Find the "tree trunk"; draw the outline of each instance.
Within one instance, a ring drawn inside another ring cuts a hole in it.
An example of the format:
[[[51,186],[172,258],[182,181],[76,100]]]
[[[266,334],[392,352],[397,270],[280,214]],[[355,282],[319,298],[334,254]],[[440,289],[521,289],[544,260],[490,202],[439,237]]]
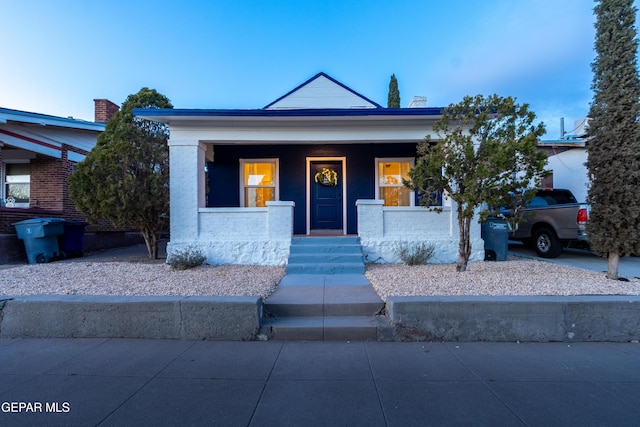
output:
[[[157,234],[154,230],[144,229],[141,232],[145,241],[146,247],[147,245],[148,254],[151,259],[158,259],[158,239]]]
[[[607,273],[606,278],[614,280],[618,280],[619,276],[618,275],[618,269],[619,265],[620,255],[617,253],[610,252],[608,256],[608,262]]]
[[[456,272],[462,272],[466,271],[467,266],[471,251],[470,236],[469,230],[471,222],[471,218],[464,217],[460,203],[457,209],[459,232],[459,255],[456,267]]]

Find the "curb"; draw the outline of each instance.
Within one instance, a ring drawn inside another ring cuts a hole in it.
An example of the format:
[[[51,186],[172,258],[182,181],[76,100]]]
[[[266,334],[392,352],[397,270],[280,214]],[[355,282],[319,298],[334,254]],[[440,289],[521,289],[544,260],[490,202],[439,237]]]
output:
[[[254,340],[260,325],[262,297],[160,297],[108,296],[52,296],[42,295],[0,300],[0,337],[5,338],[27,337],[36,338],[54,337],[65,338],[129,338],[209,340]]]
[[[464,296],[460,297],[388,297],[386,312],[394,327],[392,341],[427,341],[564,342],[623,342],[640,340],[640,296],[511,296],[503,297]],[[56,337],[61,338],[129,338],[244,341],[256,339],[262,318],[262,299],[257,297],[178,297],[72,296],[44,295],[0,299],[0,338],[34,338]]]
[[[437,297],[389,297],[386,305],[387,313],[395,327],[396,340],[427,341],[447,341],[546,342],[556,341],[563,342],[624,342],[640,340],[640,296],[459,296]]]

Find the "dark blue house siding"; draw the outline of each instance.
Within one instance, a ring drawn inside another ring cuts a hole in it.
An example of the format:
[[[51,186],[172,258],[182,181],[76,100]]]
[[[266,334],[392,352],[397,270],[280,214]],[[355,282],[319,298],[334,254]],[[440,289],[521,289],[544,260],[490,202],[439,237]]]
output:
[[[214,162],[208,164],[209,191],[207,201],[209,207],[240,207],[240,159],[279,158],[280,201],[295,201],[294,216],[294,234],[306,234],[306,175],[306,157],[346,157],[347,179],[347,216],[346,221],[348,234],[357,234],[355,201],[359,199],[373,199],[375,195],[375,157],[416,157],[416,143],[381,144],[359,144],[290,145],[215,145],[214,150]]]

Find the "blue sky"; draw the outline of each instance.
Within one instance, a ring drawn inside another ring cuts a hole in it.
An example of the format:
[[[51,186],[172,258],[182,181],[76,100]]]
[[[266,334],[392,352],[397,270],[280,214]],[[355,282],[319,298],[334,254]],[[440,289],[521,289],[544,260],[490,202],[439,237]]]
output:
[[[516,97],[520,103],[528,103],[547,127],[546,139],[560,137],[560,118],[565,117],[565,131],[572,131],[574,121],[586,116],[592,97],[591,89],[594,30],[593,2],[589,0],[358,0],[274,0],[148,1],[0,0],[0,38],[3,42],[0,51],[0,107],[93,120],[93,98],[107,98],[119,105],[130,95],[144,86],[154,88],[168,97],[176,108],[261,108],[321,71],[385,107],[390,74],[397,75],[403,108],[414,95],[428,96],[427,106],[439,107],[460,101],[464,95],[493,94]]]

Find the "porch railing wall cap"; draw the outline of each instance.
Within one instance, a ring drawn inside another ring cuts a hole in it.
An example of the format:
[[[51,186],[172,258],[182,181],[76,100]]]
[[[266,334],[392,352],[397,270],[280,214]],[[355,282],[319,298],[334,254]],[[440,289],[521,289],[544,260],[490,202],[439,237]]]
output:
[[[356,206],[363,205],[376,205],[383,206],[384,204],[384,200],[366,199],[359,199],[357,200],[356,201]]]
[[[267,207],[274,206],[288,206],[295,207],[295,202],[293,201],[267,201],[266,204]]]

